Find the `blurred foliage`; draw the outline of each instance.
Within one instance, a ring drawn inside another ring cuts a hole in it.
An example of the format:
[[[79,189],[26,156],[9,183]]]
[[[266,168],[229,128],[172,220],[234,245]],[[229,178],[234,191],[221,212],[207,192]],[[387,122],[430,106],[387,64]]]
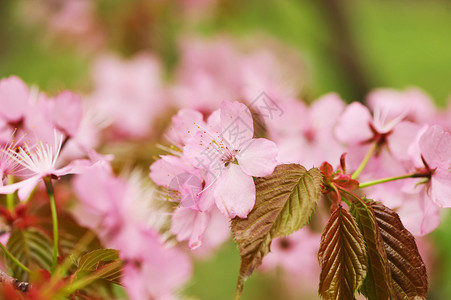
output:
[[[451,93],[451,1],[443,0],[352,0],[334,1],[341,9],[332,13],[325,0],[250,0],[246,1],[230,0],[221,0],[216,11],[194,26],[183,26],[178,6],[174,1],[110,0],[100,0],[97,8],[101,25],[106,28],[107,48],[128,55],[144,50],[149,50],[159,54],[170,71],[177,61],[177,36],[194,31],[206,35],[222,33],[248,38],[260,33],[267,34],[297,49],[307,65],[307,71],[298,75],[305,77],[302,97],[310,100],[330,91],[338,92],[346,101],[362,100],[362,88],[366,93],[369,89],[380,87],[404,88],[408,86],[418,86],[428,93],[441,105],[445,106]],[[44,27],[23,24],[27,17],[21,10],[24,1],[2,0],[0,7],[0,77],[16,74],[31,84],[36,84],[42,89],[52,93],[68,88],[84,92],[90,88],[90,63],[97,53],[80,51],[82,41],[60,44],[46,35]],[[195,268],[195,277],[185,291],[191,297],[202,299],[232,299],[239,266],[239,256],[236,247],[230,242],[209,260],[197,262]],[[451,218],[448,214],[439,228],[432,236],[438,247],[439,270],[429,270],[430,274],[437,272],[437,279],[432,286],[430,299],[451,299],[451,287],[448,283],[451,276]],[[249,280],[243,295],[243,299],[281,299],[282,289],[275,274],[265,276],[257,274]],[[347,55],[356,61],[362,78],[350,77],[345,63],[339,55]],[[343,18],[342,28],[335,28],[337,14]],[[349,38],[354,49],[347,48]]]

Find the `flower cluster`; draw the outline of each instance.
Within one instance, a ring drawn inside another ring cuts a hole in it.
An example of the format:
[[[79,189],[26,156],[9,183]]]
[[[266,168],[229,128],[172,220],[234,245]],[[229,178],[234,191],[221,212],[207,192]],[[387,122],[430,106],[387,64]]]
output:
[[[255,187],[252,176],[261,177],[271,174],[276,166],[277,146],[271,141],[261,138],[253,139],[254,131],[252,115],[247,107],[243,103],[223,101],[220,109],[213,112],[204,123],[202,113],[191,110],[181,110],[172,120],[172,124],[168,134],[169,139],[175,142],[178,148],[172,152],[176,155],[166,155],[151,165],[150,170],[150,176],[154,182],[170,190],[175,191],[181,205],[174,213],[172,232],[177,235],[179,240],[189,239],[190,248],[198,248],[201,244],[203,235],[209,224],[210,216],[214,210],[218,209],[228,218],[240,217],[245,219],[255,204]]]
[[[58,217],[71,215],[79,226],[93,231],[102,247],[118,250],[122,273],[121,281],[131,299],[172,299],[191,276],[192,266],[186,245],[199,257],[205,257],[230,238],[230,223],[236,242],[243,233],[244,246],[257,235],[268,230],[267,245],[257,251],[263,271],[281,266],[292,279],[301,277],[308,287],[313,274],[319,273],[316,257],[321,240],[319,228],[324,228],[331,210],[336,217],[343,207],[352,207],[345,195],[360,199],[373,199],[396,211],[407,229],[416,236],[426,235],[440,224],[440,208],[451,207],[451,108],[440,111],[425,93],[413,88],[402,91],[380,89],[369,93],[365,105],[359,102],[348,104],[333,92],[309,103],[299,100],[300,85],[294,74],[299,70],[299,62],[295,57],[290,65],[279,62],[277,53],[283,53],[289,62],[290,52],[272,45],[265,50],[243,49],[224,38],[208,42],[187,37],[181,44],[181,57],[171,82],[165,81],[163,66],[155,55],[142,53],[128,60],[112,55],[99,56],[93,68],[93,89],[82,99],[68,90],[52,96],[29,87],[20,79],[13,76],[0,80],[0,194],[5,195],[6,208],[0,211],[14,238],[14,228],[40,230],[45,237],[48,223],[53,223],[53,278],[63,277],[61,260],[73,258],[58,240]],[[317,189],[325,194],[310,225],[299,230],[292,214],[290,199],[310,197]],[[52,218],[40,225],[39,220],[18,220],[44,203],[50,207]],[[308,172],[303,166],[316,170],[324,180],[313,188],[297,177]],[[276,188],[271,185],[280,165],[296,166],[284,173],[286,181]],[[90,275],[100,276],[111,261],[98,260]],[[127,166],[136,165],[150,166],[149,177],[135,171],[124,172]],[[245,230],[235,224],[255,219],[263,220],[264,226],[253,225]],[[61,280],[66,292],[71,289],[71,281],[81,273],[77,272]],[[260,200],[268,194],[273,196],[269,207],[258,211]],[[291,191],[281,208],[277,203],[291,184],[299,186]],[[41,183],[45,186],[50,200],[42,201]],[[13,243],[3,236],[2,244]],[[121,145],[131,146],[121,153]],[[224,66],[218,69],[217,60]],[[45,291],[58,289],[52,286]]]

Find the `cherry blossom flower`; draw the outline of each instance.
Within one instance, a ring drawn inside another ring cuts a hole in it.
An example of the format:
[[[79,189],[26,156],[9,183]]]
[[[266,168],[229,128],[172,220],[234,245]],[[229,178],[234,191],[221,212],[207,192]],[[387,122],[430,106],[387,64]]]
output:
[[[62,168],[57,168],[57,162],[63,141],[63,135],[59,134],[55,131],[54,134],[54,145],[45,144],[41,142],[34,147],[30,147],[25,144],[23,147],[19,147],[15,149],[8,149],[6,153],[10,158],[14,160],[22,167],[21,174],[25,179],[19,182],[0,187],[0,194],[9,194],[18,190],[18,196],[20,200],[26,200],[40,180],[46,177],[57,178],[69,174],[74,174],[82,172],[89,163],[85,160],[74,161]]]
[[[209,128],[200,129],[183,149],[184,155],[194,166],[208,170],[215,179],[214,193],[215,203],[222,213],[231,218],[238,216],[244,219],[255,204],[255,187],[252,176],[265,176],[271,174],[276,166],[277,146],[273,142],[263,138],[253,139],[253,122],[251,114],[243,103],[223,101],[221,105],[219,120],[212,119]]]

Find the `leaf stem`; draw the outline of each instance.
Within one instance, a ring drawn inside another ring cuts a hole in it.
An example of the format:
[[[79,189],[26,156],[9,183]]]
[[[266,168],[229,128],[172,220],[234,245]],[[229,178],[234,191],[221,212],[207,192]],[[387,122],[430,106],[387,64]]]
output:
[[[243,290],[244,284],[244,280],[240,277],[238,280],[238,282],[236,288],[234,300],[240,300],[241,298],[241,297]]]
[[[363,188],[379,184],[403,179],[412,178],[425,177],[427,176],[421,176],[418,174],[408,174],[399,176],[384,178],[359,184],[359,188]]]
[[[8,258],[9,258],[19,267],[23,270],[28,273],[31,273],[31,270],[24,265],[15,257],[10,253],[2,243],[0,243],[0,247]]]
[[[45,176],[44,180],[46,188],[49,198],[52,218],[53,228],[53,251],[52,270],[51,268],[52,273],[52,275],[55,271],[57,264],[58,254],[59,256],[58,249],[58,236],[59,238],[58,229],[58,223],[56,206],[55,202],[53,184],[52,186],[51,178]]]
[[[377,146],[377,142],[373,142],[375,143],[372,143],[369,149],[361,163],[357,169],[351,176],[352,179],[356,179],[361,173],[364,169],[375,151]]]
[[[14,198],[14,193],[11,193],[6,195],[6,204],[9,211],[12,212],[14,211],[14,205],[15,207]],[[8,185],[13,183],[14,181],[14,177],[11,175],[10,174],[7,178],[7,183]]]

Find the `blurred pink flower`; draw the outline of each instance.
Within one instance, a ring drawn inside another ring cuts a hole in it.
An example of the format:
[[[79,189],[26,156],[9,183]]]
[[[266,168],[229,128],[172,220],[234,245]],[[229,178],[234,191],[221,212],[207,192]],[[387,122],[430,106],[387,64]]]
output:
[[[280,267],[291,276],[298,278],[299,282],[307,280],[313,284],[313,282],[319,275],[319,266],[317,260],[317,253],[319,249],[320,239],[320,235],[312,232],[308,228],[304,228],[288,236],[275,239],[271,245],[271,250],[264,259],[261,268],[263,270],[269,270],[278,266]]]
[[[184,284],[190,278],[192,271],[191,263],[187,255],[174,247],[170,248],[165,247],[159,240],[158,235],[154,232],[148,231],[140,238],[144,241],[142,251],[146,253],[145,257],[140,261],[127,263],[124,268],[122,282],[125,287],[130,298],[134,300],[151,299],[162,300],[177,299],[173,293]]]
[[[190,38],[184,38],[181,43],[181,56],[176,75],[176,81],[172,91],[172,95],[177,106],[181,108],[189,108],[198,110],[202,112],[209,113],[217,109],[222,101],[232,99],[238,99],[240,95],[240,86],[241,88],[239,66],[240,56],[232,42],[225,38],[208,41],[200,39]]]
[[[300,79],[299,72],[302,68],[299,58],[294,52],[269,39],[256,38],[246,47],[234,40],[226,37],[217,38],[213,40],[206,40],[191,37],[183,39],[181,43],[181,60],[176,72],[176,78],[172,93],[175,104],[181,108],[189,108],[198,110],[206,114],[213,111],[225,100],[240,100],[258,111],[259,107],[257,103],[261,94],[264,94],[277,103],[294,98],[298,95],[302,85]]]
[[[345,106],[344,102],[335,94],[327,94],[312,103],[310,107],[306,107],[301,101],[284,102],[279,104],[285,114],[273,121],[267,120],[269,134],[276,142],[279,147],[278,161],[288,163],[300,163],[307,167],[319,166],[323,161],[327,161],[333,165],[338,165],[341,154],[346,150],[337,140],[333,133],[333,129],[340,115],[343,111]]]
[[[29,89],[21,79],[15,76],[11,76],[0,80],[0,106],[2,109],[0,113],[1,120],[13,126],[17,126],[21,122],[22,122],[28,109],[29,93]]]
[[[75,94],[69,91],[62,92],[52,99],[47,99],[46,104],[47,108],[46,115],[52,122],[56,129],[63,133],[70,138],[75,137],[79,129],[83,114],[81,99]]]
[[[129,60],[125,60],[111,55],[101,57],[96,61],[93,74],[94,78],[95,88],[93,92],[90,96],[92,106],[96,113],[103,117],[104,120],[110,124],[109,129],[109,134],[116,138],[126,138],[139,139],[151,136],[154,132],[158,131],[156,120],[168,106],[163,88],[162,77],[162,68],[158,59],[150,54],[142,53]]]
[[[128,181],[114,175],[108,163],[104,162],[92,166],[89,171],[77,176],[73,181],[74,190],[80,201],[80,207],[75,210],[75,215],[79,222],[97,232],[105,246],[120,250],[120,256],[127,262],[124,270],[123,283],[131,299],[146,299],[150,297],[157,299],[168,299],[176,289],[186,282],[191,273],[191,265],[187,256],[175,248],[166,248],[160,240],[160,236],[148,225],[152,212],[147,208],[145,199],[151,195],[144,194],[137,182],[136,178],[131,177]]]
[[[405,115],[404,119],[419,124],[428,123],[434,120],[437,114],[437,111],[433,101],[429,96],[422,91],[416,88],[410,88],[404,91],[400,91],[392,89],[377,89],[369,93],[366,100],[370,108],[374,111],[384,111],[388,114],[387,117],[392,120],[401,115]]]

